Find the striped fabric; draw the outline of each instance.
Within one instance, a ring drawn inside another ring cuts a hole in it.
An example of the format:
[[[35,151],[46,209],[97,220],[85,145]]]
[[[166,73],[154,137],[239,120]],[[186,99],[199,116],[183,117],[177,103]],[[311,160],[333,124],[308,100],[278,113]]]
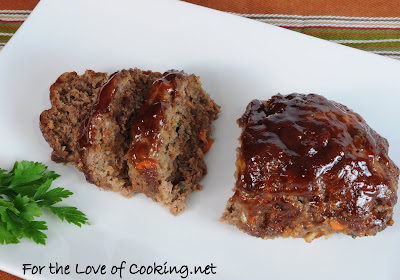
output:
[[[0,10],[0,51],[17,30],[26,19],[29,15],[31,11],[23,10]]]
[[[332,16],[309,16],[289,15],[267,14],[251,14],[233,13],[233,14],[256,20],[313,36],[333,42],[398,59],[400,59],[400,18],[388,17],[354,17]],[[0,51],[29,15],[31,11],[25,10],[0,10]]]
[[[240,14],[234,13],[234,14],[278,26],[337,43],[367,51],[391,57],[396,59],[400,59],[400,18],[374,17],[353,17],[331,16],[308,16],[288,15],[266,14]]]

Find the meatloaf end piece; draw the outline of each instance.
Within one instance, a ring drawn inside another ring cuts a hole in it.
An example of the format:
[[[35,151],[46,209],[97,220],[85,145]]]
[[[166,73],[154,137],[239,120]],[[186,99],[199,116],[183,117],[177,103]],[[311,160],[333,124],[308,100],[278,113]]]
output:
[[[392,224],[393,208],[397,200],[399,169],[388,157],[388,141],[372,130],[360,116],[343,105],[330,101],[319,95],[292,94],[284,96],[278,94],[267,101],[252,100],[238,123],[242,130],[240,138],[241,146],[238,150],[236,165],[237,167],[234,194],[229,200],[221,221],[235,225],[241,230],[251,235],[262,238],[289,237],[300,237],[309,242],[323,235],[328,236],[334,233],[344,233],[354,237],[374,235]]]
[[[77,143],[78,151],[79,155],[76,161],[77,167],[85,174],[87,181],[107,190],[119,191],[130,185],[127,170],[126,162],[124,156],[128,149],[131,140],[130,133],[130,124],[137,114],[138,110],[144,103],[146,95],[154,81],[162,76],[161,73],[157,73],[149,71],[142,71],[138,69],[121,70],[111,75],[108,80],[102,87],[97,99],[84,120],[81,125],[79,137]]]
[[[62,74],[50,88],[50,99],[52,107],[42,112],[40,116],[40,127],[44,137],[53,150],[51,157],[54,162],[69,162],[74,163],[77,154],[76,143],[78,138],[79,128],[81,123],[90,109],[92,104],[96,99],[101,86],[105,83],[108,77],[107,73],[99,73],[89,70],[79,77],[76,72],[66,73]]]
[[[186,199],[190,193],[203,188],[198,184],[207,171],[203,157],[214,141],[210,138],[212,134],[211,123],[218,118],[220,108],[202,88],[198,77],[172,70],[165,73],[162,78],[155,82],[148,93],[145,104],[140,110],[132,125],[132,140],[129,151],[126,156],[129,169],[129,174],[132,185],[129,191],[133,193],[139,192],[143,193],[155,201],[169,207],[171,213],[175,215],[185,209]]]

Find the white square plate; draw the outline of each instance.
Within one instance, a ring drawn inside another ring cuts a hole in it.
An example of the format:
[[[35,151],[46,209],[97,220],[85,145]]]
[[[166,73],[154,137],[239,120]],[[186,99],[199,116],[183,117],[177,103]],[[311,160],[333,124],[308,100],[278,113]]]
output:
[[[65,201],[66,205],[76,206],[89,216],[91,225],[78,228],[45,215],[49,227],[46,247],[28,240],[16,245],[0,246],[0,269],[31,279],[120,279],[119,274],[111,275],[111,267],[126,260],[126,268],[122,272],[122,279],[180,279],[186,274],[148,275],[130,274],[129,265],[152,266],[154,262],[159,265],[188,266],[188,279],[379,279],[392,280],[399,279],[400,239],[400,225],[399,206],[395,208],[394,225],[374,237],[352,239],[348,236],[336,235],[327,240],[320,238],[309,244],[301,239],[286,239],[264,240],[248,236],[234,227],[218,222],[233,188],[237,141],[240,131],[235,121],[243,112],[249,101],[255,98],[266,99],[275,93],[314,92],[346,105],[363,116],[370,125],[391,143],[390,156],[396,163],[400,164],[400,81],[400,62],[327,42],[283,29],[220,12],[177,1],[82,0],[42,0],[18,32],[0,53],[0,167],[9,169],[16,160],[42,161],[62,176],[53,185],[66,187],[75,193]],[[83,176],[73,167],[55,163],[50,160],[51,150],[41,134],[39,127],[39,113],[50,107],[48,88],[62,72],[77,71],[80,75],[87,69],[111,72],[130,67],[160,71],[180,69],[200,76],[204,87],[222,108],[220,119],[215,123],[215,144],[206,158],[209,174],[201,181],[205,189],[189,197],[187,210],[175,218],[164,208],[142,195],[127,199],[113,193],[100,191],[85,181]],[[71,266],[70,275],[51,275],[47,266],[40,275],[22,275],[23,263],[46,266],[56,263]],[[88,265],[106,264],[107,275],[75,274],[76,263],[82,269]],[[216,274],[202,275],[189,274],[194,265],[205,265],[213,263]]]

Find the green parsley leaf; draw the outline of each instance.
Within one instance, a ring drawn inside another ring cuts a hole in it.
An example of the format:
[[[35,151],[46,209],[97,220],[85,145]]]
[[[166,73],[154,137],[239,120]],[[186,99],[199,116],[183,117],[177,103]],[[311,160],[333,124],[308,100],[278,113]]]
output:
[[[1,190],[1,186],[2,186],[8,182],[10,182],[10,180],[11,182],[10,177],[13,175],[8,173],[4,174],[7,170],[0,169],[0,188]]]
[[[10,188],[19,185],[35,181],[41,178],[43,172],[48,168],[43,164],[25,161],[21,161],[23,162],[16,162],[12,171],[13,173],[14,171],[14,176],[9,187]]]
[[[50,187],[52,182],[52,179],[48,179],[44,184],[39,187],[33,197],[38,205],[41,206],[47,206],[52,205],[58,202],[62,201],[63,198],[66,198],[73,194],[73,193],[68,190],[59,187],[51,190],[47,191]]]
[[[73,193],[61,187],[50,189],[52,182],[60,176],[52,171],[46,172],[47,168],[44,164],[35,162],[24,161],[20,162],[16,162],[10,173],[0,168],[0,244],[6,244],[19,243],[19,239],[26,237],[31,239],[38,244],[44,244],[47,237],[43,232],[47,227],[45,221],[35,221],[37,217],[41,216],[43,212],[43,208],[48,210],[63,221],[65,220],[80,227],[84,224],[89,224],[86,215],[74,207],[57,207],[52,206],[73,194]]]
[[[180,189],[180,193],[184,192],[185,189],[185,185],[182,183],[179,184]]]
[[[72,223],[80,227],[84,224],[88,224],[88,220],[82,212],[80,211],[75,207],[60,207],[48,206],[47,208],[54,214],[58,216],[62,221],[66,220],[68,223]]]
[[[5,244],[14,244],[19,243],[19,241],[17,237],[11,232],[7,229],[7,224],[4,222],[0,221],[0,244],[4,245]]]
[[[8,209],[9,209],[14,212],[18,212],[18,210],[14,207],[14,203],[7,201],[2,200],[4,199],[0,199],[0,214],[4,211]]]
[[[2,222],[6,223],[6,227],[8,231],[9,231],[13,234],[18,238],[22,238],[23,234],[23,229],[26,225],[26,221],[19,215],[19,213],[14,212],[9,209],[5,209],[7,210],[1,212],[0,214],[1,220]]]
[[[24,231],[24,235],[29,238],[30,238],[35,242],[38,244],[42,244],[45,245],[45,239],[47,238],[46,234],[43,233],[42,230],[46,230],[49,228],[46,226],[46,222],[42,221],[31,221],[26,227]]]
[[[195,137],[191,134],[185,129],[184,131],[185,133],[186,134],[190,136],[190,138],[191,138]]]
[[[23,219],[27,221],[32,221],[35,217],[39,217],[43,212],[33,200],[27,196],[23,196],[23,198],[19,193],[16,198],[15,198],[13,202],[15,207],[19,211],[18,215]]]

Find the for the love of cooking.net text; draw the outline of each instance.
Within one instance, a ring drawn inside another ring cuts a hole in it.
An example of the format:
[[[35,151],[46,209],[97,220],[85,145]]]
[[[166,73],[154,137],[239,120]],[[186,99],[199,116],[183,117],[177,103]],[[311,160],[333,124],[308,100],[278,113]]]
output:
[[[178,276],[183,279],[190,278],[191,275],[213,275],[217,273],[217,266],[212,263],[204,265],[196,265],[192,266],[186,265],[173,265],[166,262],[160,263],[154,262],[150,264],[130,263],[122,260],[120,264],[114,265],[110,265],[100,264],[92,265],[76,264],[72,265],[66,264],[61,264],[57,262],[51,263],[47,265],[39,265],[28,263],[22,264],[23,275],[36,275],[47,274],[49,273],[53,275],[78,275],[82,276],[87,275],[113,275],[122,279],[126,278],[133,279],[132,276],[137,275],[158,275],[156,276],[165,275],[173,275]]]

